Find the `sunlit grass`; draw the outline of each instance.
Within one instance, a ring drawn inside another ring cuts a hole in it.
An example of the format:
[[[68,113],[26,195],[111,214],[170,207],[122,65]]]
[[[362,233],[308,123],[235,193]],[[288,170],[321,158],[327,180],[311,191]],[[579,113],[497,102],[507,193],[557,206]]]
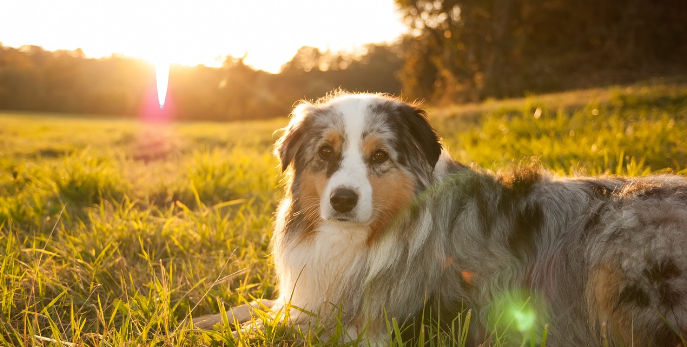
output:
[[[276,289],[268,252],[274,209],[281,195],[279,164],[270,154],[275,130],[286,125],[286,119],[245,123],[196,123],[161,126],[144,125],[133,121],[92,120],[76,117],[0,113],[0,345],[37,346],[67,342],[79,345],[272,345],[306,340],[306,345],[333,345],[342,332],[335,332],[334,338],[320,341],[316,334],[296,330],[268,318],[263,330],[232,335],[231,331],[201,332],[177,325],[192,309],[196,317],[261,297],[273,298]],[[577,173],[640,175],[663,171],[687,172],[687,87],[681,84],[602,89],[597,96],[590,92],[544,96],[469,106],[469,112],[456,108],[429,110],[454,157],[495,170],[514,164],[534,161],[562,176]],[[495,326],[489,345],[508,345],[508,333],[545,344],[547,318],[529,310],[527,298],[509,303],[493,316],[508,324]],[[446,325],[430,320],[419,332],[418,341],[430,341],[435,345],[465,345],[469,338],[466,328],[478,319],[469,312]],[[393,346],[403,344],[393,333],[407,328],[391,320],[388,325]]]

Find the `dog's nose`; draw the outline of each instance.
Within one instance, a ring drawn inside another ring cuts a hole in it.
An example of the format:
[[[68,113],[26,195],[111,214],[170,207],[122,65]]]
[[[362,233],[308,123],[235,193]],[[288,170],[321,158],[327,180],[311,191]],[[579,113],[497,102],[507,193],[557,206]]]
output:
[[[330,197],[330,202],[333,208],[337,211],[343,213],[351,211],[355,207],[357,203],[358,197],[357,193],[349,189],[341,188],[335,190]]]

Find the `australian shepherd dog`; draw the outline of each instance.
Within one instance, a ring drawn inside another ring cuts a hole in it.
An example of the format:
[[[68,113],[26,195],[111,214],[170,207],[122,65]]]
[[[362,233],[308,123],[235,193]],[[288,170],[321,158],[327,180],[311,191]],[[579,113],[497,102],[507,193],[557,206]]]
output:
[[[468,344],[519,345],[529,339],[536,345],[545,339],[548,346],[684,346],[687,335],[687,178],[665,175],[636,178],[557,178],[531,166],[494,174],[452,161],[421,108],[384,95],[338,93],[313,103],[303,102],[294,109],[291,121],[276,145],[276,153],[286,174],[286,193],[278,208],[271,247],[281,297],[253,305],[266,305],[275,313],[287,307],[293,324],[308,325],[316,315],[319,323],[334,331],[336,324],[343,327],[342,341],[357,341],[359,345],[387,345],[389,319],[407,323],[431,310],[447,323],[469,310],[472,316]],[[239,321],[246,320],[252,305],[244,305],[229,312]],[[197,325],[206,327],[218,322],[219,315],[199,319]]]

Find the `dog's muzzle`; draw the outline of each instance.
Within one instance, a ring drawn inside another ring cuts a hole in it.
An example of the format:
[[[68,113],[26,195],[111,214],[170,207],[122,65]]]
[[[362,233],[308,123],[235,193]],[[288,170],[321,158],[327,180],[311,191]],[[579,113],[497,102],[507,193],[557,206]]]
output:
[[[330,199],[330,204],[337,212],[342,213],[350,212],[356,205],[358,200],[358,194],[352,190],[344,188],[338,188],[331,194]]]

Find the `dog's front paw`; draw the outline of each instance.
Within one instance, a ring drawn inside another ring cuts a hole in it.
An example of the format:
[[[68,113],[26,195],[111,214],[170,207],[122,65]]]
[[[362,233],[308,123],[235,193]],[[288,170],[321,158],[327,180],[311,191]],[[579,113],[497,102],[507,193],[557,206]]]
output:
[[[223,323],[225,318],[230,325],[237,323],[240,325],[255,320],[256,316],[256,310],[268,312],[274,305],[277,300],[262,300],[258,300],[231,308],[225,312],[212,315],[201,316],[193,319],[193,327],[197,329],[208,330],[213,330],[215,325]],[[184,319],[179,325],[184,325],[188,324],[188,319]]]

